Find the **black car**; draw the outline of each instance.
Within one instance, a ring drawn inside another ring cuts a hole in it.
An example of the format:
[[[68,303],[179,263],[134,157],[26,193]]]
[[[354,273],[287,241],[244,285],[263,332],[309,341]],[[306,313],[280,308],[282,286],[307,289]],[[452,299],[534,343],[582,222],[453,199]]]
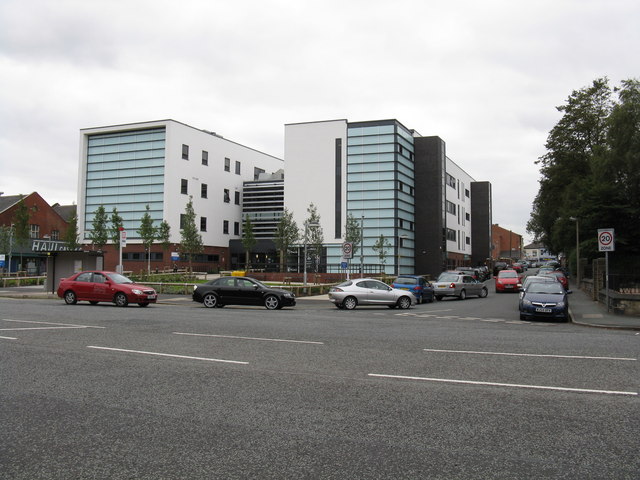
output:
[[[279,309],[283,307],[296,305],[295,295],[289,291],[267,286],[252,278],[246,277],[232,277],[225,276],[196,286],[192,296],[193,300],[202,303],[209,308],[220,308],[226,305],[263,305],[269,310]]]
[[[493,271],[493,275],[494,277],[497,276],[500,271],[508,268],[508,264],[505,262],[497,262],[494,264]]]

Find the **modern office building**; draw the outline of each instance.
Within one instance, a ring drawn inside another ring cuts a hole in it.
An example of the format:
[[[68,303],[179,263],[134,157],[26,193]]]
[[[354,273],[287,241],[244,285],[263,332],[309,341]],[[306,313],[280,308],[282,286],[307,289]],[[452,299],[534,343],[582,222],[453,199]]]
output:
[[[345,227],[349,214],[361,222],[363,233],[362,246],[351,261],[350,269],[358,271],[361,264],[366,274],[370,272],[436,274],[444,269],[471,264],[474,227],[474,210],[479,220],[478,235],[490,235],[490,186],[486,181],[483,193],[474,200],[471,194],[475,180],[446,155],[445,142],[438,137],[424,137],[395,120],[352,122],[341,120],[289,124],[285,126],[285,152],[286,166],[285,203],[300,226],[307,217],[307,208],[312,203],[319,209],[329,271],[341,265]],[[490,244],[488,236],[483,242]]]
[[[136,271],[145,267],[144,252],[138,230],[148,204],[155,227],[165,219],[171,227],[172,252],[180,242],[181,218],[191,198],[205,249],[196,259],[202,269],[228,268],[230,240],[241,238],[243,183],[258,179],[260,173],[277,171],[283,168],[283,160],[231,141],[215,133],[195,128],[173,120],[160,120],[147,122],[82,129],[80,133],[80,160],[78,191],[78,222],[80,238],[89,244],[94,213],[99,206],[104,206],[109,216],[116,207],[127,233],[127,246],[124,259],[125,269]],[[152,259],[153,267],[165,267],[174,263],[167,253],[155,247]],[[112,268],[116,265],[115,250],[109,245],[106,249],[105,268]]]

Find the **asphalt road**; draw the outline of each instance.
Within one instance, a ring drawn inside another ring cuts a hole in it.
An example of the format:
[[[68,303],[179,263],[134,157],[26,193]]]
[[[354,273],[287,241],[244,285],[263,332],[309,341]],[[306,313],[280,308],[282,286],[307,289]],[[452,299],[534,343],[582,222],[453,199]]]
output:
[[[403,310],[371,307],[342,312],[327,302],[301,300],[296,308],[272,312],[260,307],[209,309],[193,303],[120,308],[110,305],[65,305],[63,301],[0,299],[0,479],[31,479],[138,478],[142,479],[215,478],[409,478],[475,479],[526,478],[596,478],[637,479],[640,468],[640,413],[638,358],[640,337],[634,333],[582,328],[571,324],[523,322],[518,319],[516,294],[495,295],[491,288],[488,299],[447,300]]]

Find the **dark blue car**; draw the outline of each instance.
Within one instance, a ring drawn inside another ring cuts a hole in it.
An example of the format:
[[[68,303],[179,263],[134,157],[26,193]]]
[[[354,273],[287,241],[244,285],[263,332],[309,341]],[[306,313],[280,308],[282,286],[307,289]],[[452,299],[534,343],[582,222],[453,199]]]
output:
[[[568,301],[567,294],[571,294],[570,290],[565,291],[561,283],[557,282],[534,282],[529,285],[522,295],[519,304],[520,320],[539,319],[569,321],[568,308]]]
[[[398,289],[411,291],[416,298],[416,303],[433,302],[434,300],[433,286],[424,277],[417,275],[401,275],[396,278],[392,284],[392,287]]]

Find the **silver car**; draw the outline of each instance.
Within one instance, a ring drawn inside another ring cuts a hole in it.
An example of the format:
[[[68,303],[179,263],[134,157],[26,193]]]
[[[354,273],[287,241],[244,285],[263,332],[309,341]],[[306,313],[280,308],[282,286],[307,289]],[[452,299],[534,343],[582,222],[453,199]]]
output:
[[[392,288],[379,280],[368,278],[359,279],[349,280],[336,286],[331,288],[328,295],[330,300],[340,309],[346,309],[350,310],[355,308],[359,305],[386,305],[390,308],[398,307],[402,309],[407,309],[416,303],[416,297],[409,291]]]
[[[487,297],[488,293],[487,287],[482,282],[475,280],[472,276],[463,274],[444,272],[439,277],[437,281],[433,284],[435,300],[440,300],[444,297],[449,296],[457,297],[462,301],[469,295],[483,298]]]

